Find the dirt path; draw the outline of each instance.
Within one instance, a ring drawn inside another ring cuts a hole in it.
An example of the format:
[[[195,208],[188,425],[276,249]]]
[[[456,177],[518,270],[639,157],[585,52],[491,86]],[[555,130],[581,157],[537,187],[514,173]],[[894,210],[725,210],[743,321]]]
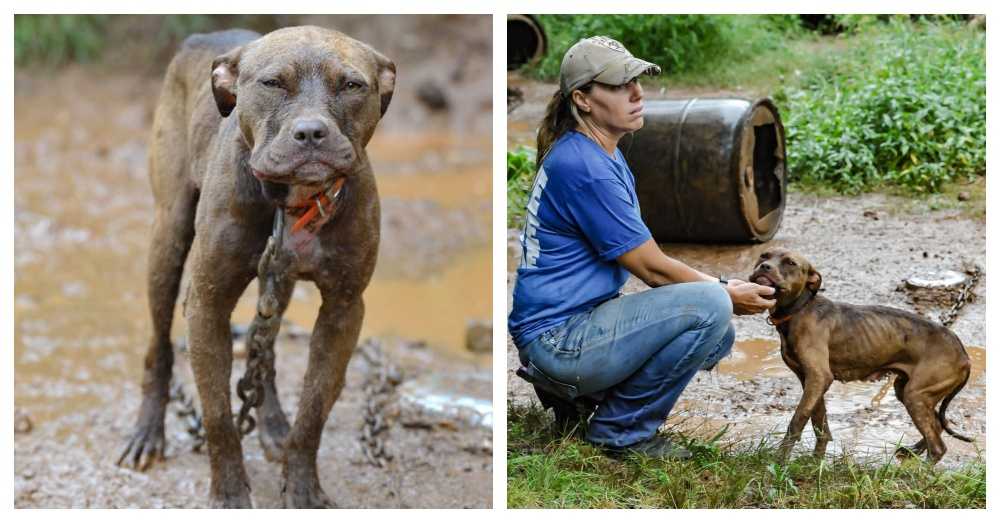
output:
[[[32,422],[30,431],[15,433],[14,490],[16,507],[205,507],[209,476],[207,454],[194,452],[182,424],[171,411],[167,417],[168,460],[141,474],[113,464],[132,429],[140,398],[141,360],[149,333],[144,282],[152,200],[148,184],[146,144],[160,79],[92,65],[57,71],[18,71],[15,80],[15,408]],[[447,18],[448,28],[417,27],[405,45],[376,46],[398,60],[400,89],[369,148],[382,200],[382,238],[376,275],[365,294],[366,316],[361,339],[376,337],[404,374],[391,407],[388,446],[396,458],[383,470],[365,463],[358,440],[365,397],[360,388],[370,370],[363,357],[350,362],[346,386],[327,423],[319,455],[320,478],[331,499],[341,507],[489,507],[492,502],[490,354],[471,354],[463,348],[466,322],[491,318],[489,229],[491,217],[491,149],[489,104],[491,87],[476,71],[490,68],[490,17],[474,21]],[[285,411],[293,418],[307,356],[307,338],[282,335],[277,346],[278,387]],[[266,462],[255,435],[243,440],[255,505],[262,508],[280,506],[280,466]],[[313,285],[299,284],[286,316],[296,334],[310,331],[320,299]],[[445,112],[432,112],[418,102],[418,81],[436,75],[450,79],[447,94],[464,93]],[[257,291],[252,284],[235,310],[233,323],[244,324],[253,316]],[[466,43],[467,59],[460,63],[440,42],[441,31]],[[393,33],[352,17],[347,21],[382,39]],[[387,22],[397,34],[415,29],[401,17]],[[186,360],[178,358],[174,373],[192,384]],[[185,334],[179,305],[173,332],[176,340]],[[243,361],[237,358],[232,379],[241,376]],[[465,77],[448,76],[461,69]]]
[[[895,289],[908,276],[947,269],[961,271],[965,260],[986,267],[985,220],[970,219],[956,210],[930,210],[904,198],[875,194],[853,197],[821,197],[792,191],[788,197],[784,219],[778,234],[767,244],[742,246],[670,244],[660,245],[666,253],[708,273],[746,279],[757,256],[768,247],[783,246],[805,254],[824,276],[825,295],[833,300],[859,304],[880,304],[913,310],[904,293]],[[777,332],[759,316],[734,318],[738,340],[732,356],[724,361],[716,373],[700,373],[686,390],[668,422],[710,432],[730,423],[729,440],[781,437],[800,395],[800,384],[779,358]],[[871,403],[882,383],[835,383],[827,395],[834,442],[830,450],[879,454],[899,441],[910,445],[920,437],[902,406],[890,392],[876,409]],[[986,310],[985,277],[977,287],[978,298],[966,306],[952,328],[967,346],[974,363],[974,376],[950,406],[948,414],[954,428],[977,439],[973,445],[945,437],[949,451],[943,463],[952,466],[985,452],[986,434],[985,383]],[[544,109],[543,101],[555,86],[520,80],[526,101],[507,117],[514,132],[508,136],[508,147],[531,142],[532,124]],[[533,395],[524,382],[513,373],[518,363],[515,348],[508,337],[508,399],[515,402],[532,401]],[[519,231],[508,230],[508,310],[520,256]],[[632,277],[623,290],[628,293],[648,288]],[[811,445],[812,435],[806,430],[799,450]],[[927,310],[935,319],[943,309]],[[721,93],[686,93],[695,96],[716,95]]]

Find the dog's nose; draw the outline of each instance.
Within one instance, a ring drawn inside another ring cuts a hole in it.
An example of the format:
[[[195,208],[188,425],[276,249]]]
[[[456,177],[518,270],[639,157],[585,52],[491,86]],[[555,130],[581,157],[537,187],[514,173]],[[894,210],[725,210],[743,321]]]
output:
[[[292,130],[293,134],[293,139],[301,146],[310,146],[315,147],[322,143],[329,133],[329,129],[323,121],[318,119],[302,119],[295,123]]]
[[[769,271],[773,268],[772,267],[768,262],[762,262],[759,266],[760,270],[765,271]]]

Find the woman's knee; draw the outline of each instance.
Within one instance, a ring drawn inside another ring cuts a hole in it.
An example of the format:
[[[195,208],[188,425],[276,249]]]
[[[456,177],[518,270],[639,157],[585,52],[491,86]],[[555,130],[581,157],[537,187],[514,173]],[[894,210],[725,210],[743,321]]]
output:
[[[718,327],[720,330],[728,327],[733,314],[732,301],[725,287],[717,282],[699,282],[693,285],[698,286],[697,302],[698,310],[703,314],[703,324]]]

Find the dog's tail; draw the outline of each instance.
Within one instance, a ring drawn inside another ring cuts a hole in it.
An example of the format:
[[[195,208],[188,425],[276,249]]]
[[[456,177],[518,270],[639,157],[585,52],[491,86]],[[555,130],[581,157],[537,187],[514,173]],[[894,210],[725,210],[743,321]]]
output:
[[[946,432],[953,437],[962,441],[969,442],[974,442],[973,438],[954,432],[949,426],[945,414],[947,408],[952,399],[964,388],[971,374],[971,365],[966,371],[965,377],[961,384],[949,393],[942,402],[938,414],[938,418],[941,425]]]

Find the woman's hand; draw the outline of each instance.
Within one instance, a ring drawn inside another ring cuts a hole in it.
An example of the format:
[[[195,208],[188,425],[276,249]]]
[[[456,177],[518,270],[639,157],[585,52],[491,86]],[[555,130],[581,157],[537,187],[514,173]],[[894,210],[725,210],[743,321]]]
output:
[[[726,289],[732,299],[733,305],[733,313],[736,315],[749,315],[761,313],[775,306],[775,300],[764,297],[774,295],[775,289],[770,287],[734,279],[729,279]]]

